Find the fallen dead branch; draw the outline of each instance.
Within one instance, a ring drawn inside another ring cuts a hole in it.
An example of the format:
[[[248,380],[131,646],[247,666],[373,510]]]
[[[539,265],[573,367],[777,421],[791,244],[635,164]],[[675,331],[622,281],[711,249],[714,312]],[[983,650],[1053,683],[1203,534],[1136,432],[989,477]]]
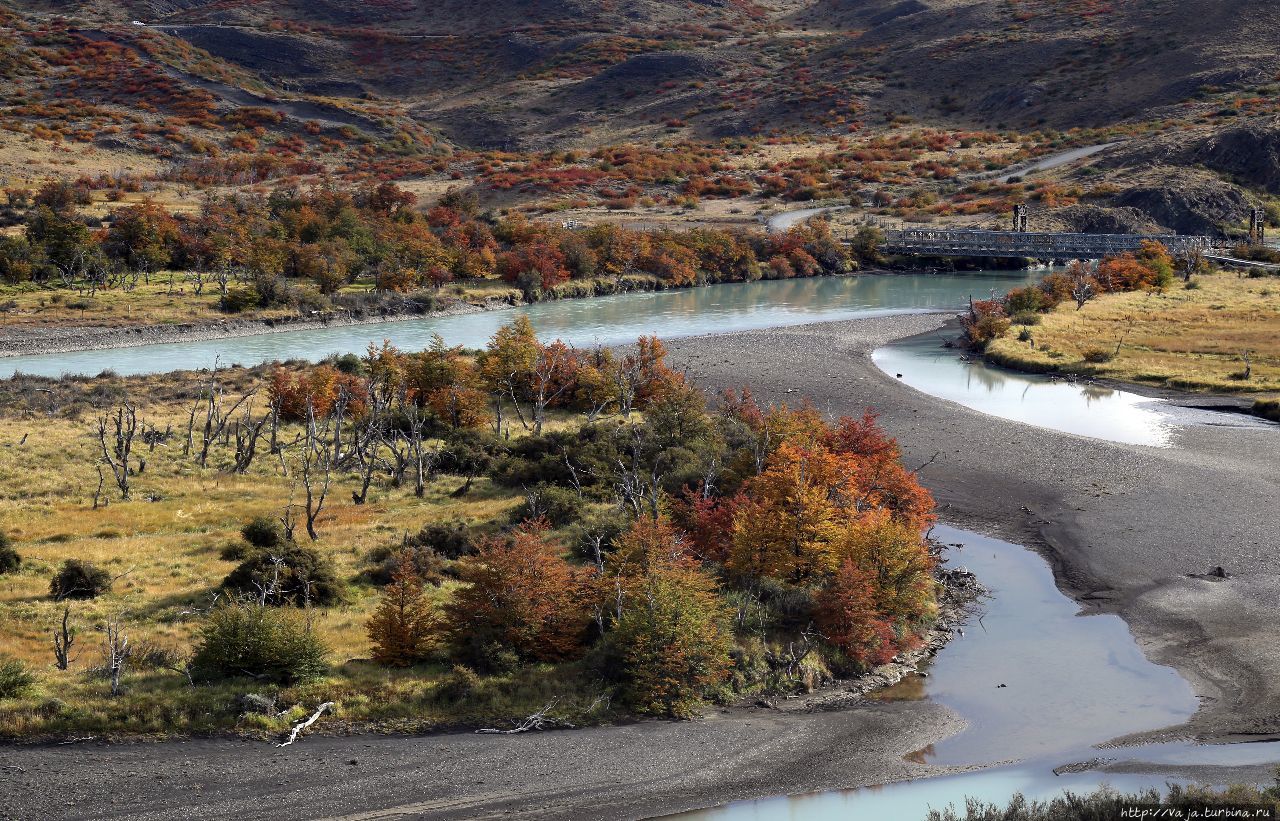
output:
[[[287,741],[277,744],[277,748],[293,744],[304,730],[308,728],[313,724],[327,711],[331,710],[336,705],[332,702],[326,702],[321,704],[313,714],[304,721],[299,722],[294,725]]]
[[[527,717],[513,728],[509,729],[484,728],[475,730],[476,734],[517,734],[534,731],[556,728],[572,729],[574,725],[561,718],[551,715],[552,711],[557,703],[558,699],[554,699]]]

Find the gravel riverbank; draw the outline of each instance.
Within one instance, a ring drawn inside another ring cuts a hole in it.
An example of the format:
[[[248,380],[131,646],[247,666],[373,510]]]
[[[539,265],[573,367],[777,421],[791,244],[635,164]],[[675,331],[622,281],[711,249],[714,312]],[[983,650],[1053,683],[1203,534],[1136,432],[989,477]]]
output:
[[[1122,615],[1151,659],[1174,667],[1191,681],[1202,700],[1201,710],[1180,734],[1215,740],[1280,738],[1280,554],[1273,549],[1280,526],[1276,465],[1280,463],[1280,437],[1275,430],[1199,425],[1182,428],[1172,448],[1161,449],[1095,440],[1000,419],[919,393],[880,371],[869,359],[870,351],[891,339],[937,331],[947,317],[931,315],[835,323],[674,341],[668,347],[698,383],[710,390],[749,385],[762,401],[811,399],[819,409],[835,414],[877,410],[885,427],[901,441],[909,464],[922,464],[937,456],[921,476],[938,501],[942,520],[1039,549],[1053,562],[1060,587],[1089,607]],[[1206,575],[1219,565],[1229,573],[1225,580]]]

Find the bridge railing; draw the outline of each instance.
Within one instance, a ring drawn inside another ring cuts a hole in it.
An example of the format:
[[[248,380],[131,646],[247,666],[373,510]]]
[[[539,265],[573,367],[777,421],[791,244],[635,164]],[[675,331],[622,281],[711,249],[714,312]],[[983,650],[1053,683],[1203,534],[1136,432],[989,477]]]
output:
[[[1011,232],[922,228],[886,229],[882,246],[886,251],[941,256],[1024,256],[1034,258],[1098,258],[1113,254],[1138,251],[1145,240],[1159,242],[1174,253],[1209,250],[1214,246],[1211,238],[1202,236],[1162,235],[1059,233],[1047,232]]]

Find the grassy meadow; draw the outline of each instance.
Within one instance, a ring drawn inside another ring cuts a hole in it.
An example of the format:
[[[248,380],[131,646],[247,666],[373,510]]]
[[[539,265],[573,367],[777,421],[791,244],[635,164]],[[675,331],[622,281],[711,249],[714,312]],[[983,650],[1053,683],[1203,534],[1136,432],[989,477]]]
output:
[[[332,673],[320,680],[281,689],[264,684],[262,692],[276,693],[282,716],[244,715],[235,698],[254,689],[251,681],[189,687],[181,670],[149,668],[135,661],[121,696],[113,699],[102,673],[102,626],[108,619],[120,622],[134,646],[186,654],[222,580],[237,563],[219,558],[224,546],[241,541],[239,530],[252,516],[278,517],[289,499],[290,484],[265,446],[246,476],[228,472],[229,452],[219,445],[204,470],[182,454],[191,399],[203,377],[179,374],[158,377],[51,382],[34,380],[6,383],[0,416],[0,530],[8,533],[24,562],[17,573],[0,575],[1,651],[26,663],[37,679],[31,693],[20,699],[0,699],[0,737],[276,731],[325,700],[337,702],[337,721],[405,730],[528,714],[554,697],[568,714],[590,693],[570,676],[550,677],[533,665],[507,675],[480,678],[440,665],[401,671],[370,664],[365,625],[378,600],[378,588],[360,581],[370,550],[395,545],[430,521],[461,519],[479,527],[502,525],[521,500],[519,492],[496,487],[482,476],[464,497],[451,496],[463,479],[438,475],[420,500],[409,483],[400,489],[376,482],[365,505],[352,504],[355,476],[336,476],[320,522],[318,548],[333,559],[340,578],[351,581],[344,604],[309,611],[315,629],[331,649]],[[162,430],[172,425],[172,437],[152,450],[135,443],[135,455],[146,454],[146,469],[133,479],[132,500],[122,502],[108,472],[102,495],[110,504],[93,510],[99,455],[94,404],[108,405],[127,394],[138,405],[140,418]],[[95,599],[69,602],[76,637],[69,671],[55,668],[52,637],[65,606],[50,597],[50,577],[69,557],[93,562],[116,577],[111,591]],[[228,396],[262,386],[262,371],[223,371]],[[441,598],[455,581],[427,591]]]
[[[1179,280],[1164,291],[1138,291],[1104,294],[1088,302],[1080,311],[1070,299],[1029,326],[1018,325],[987,348],[987,354],[996,363],[1024,370],[1081,374],[1185,390],[1268,395],[1280,390],[1280,279],[1252,278],[1227,271],[1194,277],[1189,286]],[[1252,366],[1248,379],[1244,378],[1246,352]]]

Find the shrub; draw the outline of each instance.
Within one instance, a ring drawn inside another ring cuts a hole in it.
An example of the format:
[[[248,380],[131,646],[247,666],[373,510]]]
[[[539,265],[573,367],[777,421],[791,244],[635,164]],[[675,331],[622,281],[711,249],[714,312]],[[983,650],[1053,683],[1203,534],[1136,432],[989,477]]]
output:
[[[1034,314],[1044,310],[1050,306],[1050,296],[1039,287],[1031,286],[1013,289],[1006,295],[1004,304],[1005,310],[1009,315],[1014,316],[1021,314]]]
[[[276,550],[255,550],[224,579],[222,586],[229,590],[256,597],[261,596],[263,589],[267,590],[266,603],[276,605],[302,605],[308,602],[315,605],[325,606],[341,602],[345,593],[345,586],[338,577],[332,562],[315,548],[293,544],[287,544]]]
[[[219,552],[219,558],[224,561],[242,562],[256,551],[253,547],[243,542],[230,542],[223,547]]]
[[[17,698],[26,694],[31,688],[35,681],[35,677],[20,660],[0,656],[0,698]]]
[[[50,585],[50,594],[56,599],[90,599],[110,590],[112,585],[112,579],[109,573],[89,562],[83,562],[77,559],[67,559],[54,576]]]
[[[516,523],[544,519],[553,527],[560,527],[575,523],[582,518],[585,506],[583,501],[573,490],[543,483],[534,486],[528,493],[524,502],[512,512],[512,521]]]
[[[1042,315],[1038,313],[1025,311],[1017,313],[1012,316],[1012,320],[1013,324],[1028,326],[1039,325],[1042,321]]]
[[[1276,399],[1266,400],[1260,399],[1255,401],[1252,410],[1254,414],[1280,423],[1280,399]]]
[[[1100,364],[1110,362],[1114,357],[1114,351],[1111,349],[1095,346],[1084,349],[1082,353],[1083,360],[1089,363]]]
[[[402,545],[378,547],[369,552],[368,560],[372,566],[362,573],[362,577],[370,583],[381,586],[391,583],[399,563],[403,558],[410,561],[419,579],[424,582],[439,586],[453,569],[446,567],[446,562],[430,548],[418,546],[412,543],[412,539],[407,538]]]
[[[6,533],[0,532],[0,575],[16,572],[21,566],[21,556],[13,546],[11,540]]]
[[[376,662],[387,666],[406,667],[426,659],[438,639],[439,620],[430,602],[424,597],[422,583],[415,569],[413,558],[407,550],[397,557],[395,571],[374,614],[367,623],[367,632],[373,647],[373,657]]]
[[[283,530],[278,522],[269,518],[260,516],[254,518],[245,524],[241,530],[241,535],[248,544],[258,548],[273,548],[285,543]]]
[[[221,309],[228,313],[239,313],[258,306],[260,302],[257,292],[252,289],[240,287],[230,289],[221,303]]]
[[[625,701],[637,712],[686,718],[711,689],[725,680],[732,663],[730,653],[733,646],[726,607],[718,595],[714,580],[694,568],[672,566],[653,568],[634,592],[633,599],[609,634],[609,647],[618,658]]]
[[[453,560],[475,553],[475,543],[467,523],[457,520],[448,522],[435,522],[427,525],[408,541],[410,546],[428,548],[440,557]]]
[[[504,650],[524,659],[555,662],[579,655],[589,617],[586,601],[588,578],[561,557],[559,546],[545,541],[543,527],[531,525],[520,528],[509,537],[486,539],[479,544],[477,555],[463,560],[463,579],[471,584],[461,587],[446,607],[448,631],[459,653],[480,670],[492,670]]]
[[[287,684],[317,678],[325,672],[328,649],[320,639],[308,629],[302,615],[294,611],[236,603],[214,609],[202,630],[192,664],[193,675],[208,680],[246,676],[258,680]]]

